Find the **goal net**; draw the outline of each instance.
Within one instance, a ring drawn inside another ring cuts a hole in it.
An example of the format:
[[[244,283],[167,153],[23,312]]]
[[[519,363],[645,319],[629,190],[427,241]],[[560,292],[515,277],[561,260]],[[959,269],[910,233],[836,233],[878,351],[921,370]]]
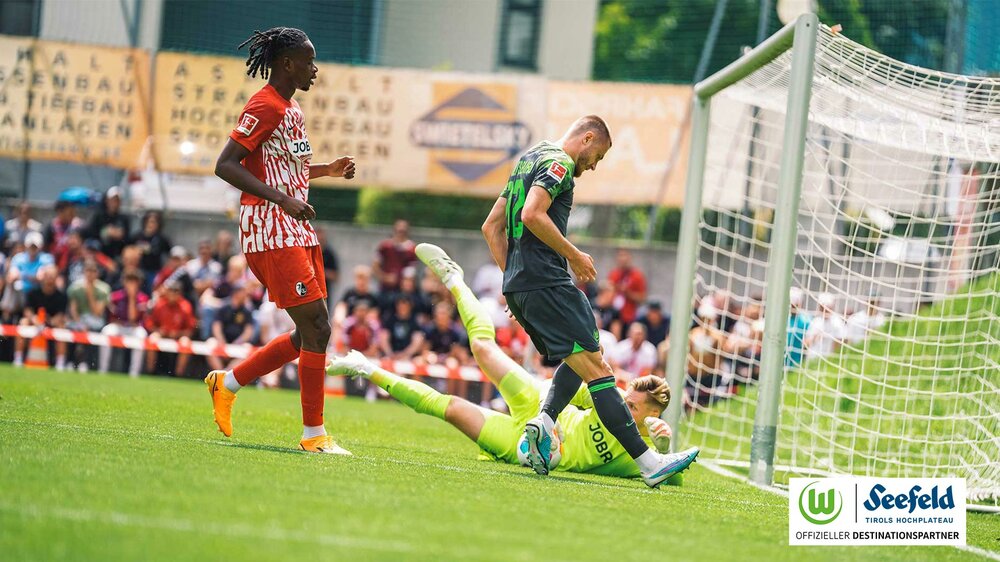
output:
[[[679,429],[681,443],[702,447],[703,457],[738,468],[748,468],[765,343],[764,320],[788,318],[781,346],[785,348],[774,458],[774,477],[779,483],[795,475],[954,476],[967,478],[970,499],[995,503],[1000,497],[1000,130],[1000,80],[951,75],[906,65],[866,48],[821,25],[814,59],[789,299],[790,312],[767,306],[765,295],[776,242],[774,224],[778,215],[796,211],[777,207],[781,155],[790,148],[784,137],[793,53],[791,48],[711,98],[693,292],[693,321],[686,339],[672,338],[670,353],[687,343],[685,404]]]

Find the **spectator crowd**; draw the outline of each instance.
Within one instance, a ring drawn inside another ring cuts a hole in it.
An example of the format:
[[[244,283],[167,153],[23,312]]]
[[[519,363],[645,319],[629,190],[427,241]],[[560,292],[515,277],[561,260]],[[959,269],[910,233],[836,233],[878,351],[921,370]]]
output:
[[[185,339],[251,346],[294,328],[286,313],[277,309],[249,270],[230,230],[220,230],[212,240],[200,240],[193,256],[164,233],[164,217],[157,211],[146,212],[137,226],[121,209],[121,195],[112,187],[88,221],[80,218],[73,203],[57,201],[53,218],[45,224],[34,219],[27,203],[19,206],[10,220],[0,224],[3,245],[0,257],[0,322],[25,326],[64,328],[123,337]],[[431,272],[419,266],[406,220],[396,220],[391,235],[377,246],[372,264],[354,267],[348,287],[331,307],[333,326],[332,348],[337,353],[356,348],[371,357],[411,362],[417,365],[471,366],[475,364],[451,294]],[[723,290],[696,299],[688,342],[686,402],[704,404],[726,397],[757,378],[763,329],[763,300],[758,294],[742,302]],[[579,287],[591,298],[602,348],[622,383],[649,373],[664,376],[669,349],[670,316],[659,301],[648,299],[648,281],[628,249],[619,249],[615,265],[598,284]],[[886,321],[873,298],[866,309],[842,317],[831,294],[819,295],[816,314],[805,313],[802,291],[792,290],[786,362],[792,368],[808,358],[829,355],[847,342],[857,342]],[[48,342],[48,362],[56,368],[200,377],[207,369],[225,369],[235,361],[221,356],[193,357],[186,354]],[[472,290],[491,313],[501,348],[531,371],[547,377],[551,372],[538,355],[524,330],[508,316],[502,289],[503,273],[491,262],[469,276]],[[449,379],[435,382],[445,391],[489,404],[496,394],[488,384]],[[30,345],[27,339],[8,337],[0,347],[0,356],[23,366]],[[338,281],[338,261],[322,230],[317,228],[330,285]],[[295,384],[294,369],[286,368],[265,379],[270,384]],[[375,397],[375,386],[349,390]]]

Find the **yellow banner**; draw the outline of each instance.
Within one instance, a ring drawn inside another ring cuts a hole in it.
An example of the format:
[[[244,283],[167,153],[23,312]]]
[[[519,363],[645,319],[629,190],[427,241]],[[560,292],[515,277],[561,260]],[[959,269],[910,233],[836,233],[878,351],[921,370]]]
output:
[[[125,168],[136,167],[148,136],[149,56],[142,50],[65,43],[18,37],[0,36],[0,155],[17,158],[61,160]]]
[[[592,112],[606,117],[612,129],[615,145],[595,173],[587,173],[578,183],[576,201],[591,203],[650,203],[660,196],[671,205],[680,203],[687,146],[682,148],[670,174],[667,163],[680,132],[691,91],[690,87],[600,83],[550,82],[536,76],[486,75],[320,64],[317,83],[308,91],[295,94],[305,114],[307,131],[317,163],[352,154],[358,161],[358,175],[350,184],[494,197],[502,191],[514,160],[536,141],[558,138],[573,119]],[[246,78],[244,61],[236,58],[161,52],[156,60],[154,142],[157,167],[165,171],[209,175],[246,100],[265,84],[262,80]],[[345,184],[344,180],[320,180],[321,184]]]
[[[613,146],[596,170],[584,174],[577,182],[574,201],[599,204],[648,204],[656,201],[669,206],[680,206],[683,199],[683,190],[688,153],[688,128],[684,123],[691,100],[692,90],[691,86],[590,82],[548,82],[547,132],[548,138],[558,138],[573,121],[583,115],[596,114],[604,118],[611,130]]]

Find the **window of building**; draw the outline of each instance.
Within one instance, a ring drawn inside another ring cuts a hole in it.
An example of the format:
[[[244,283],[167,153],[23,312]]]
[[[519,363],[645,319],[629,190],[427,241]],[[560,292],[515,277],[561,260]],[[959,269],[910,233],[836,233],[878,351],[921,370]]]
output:
[[[541,17],[541,0],[504,0],[500,39],[500,66],[514,67],[530,70],[536,70]]]
[[[41,5],[41,0],[1,0],[0,5],[0,34],[15,35],[37,36],[39,24]]]

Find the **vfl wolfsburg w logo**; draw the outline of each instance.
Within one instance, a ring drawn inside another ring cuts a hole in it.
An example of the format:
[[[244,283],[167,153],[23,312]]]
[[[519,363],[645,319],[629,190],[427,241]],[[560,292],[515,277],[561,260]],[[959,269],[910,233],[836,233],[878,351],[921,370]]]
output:
[[[832,522],[837,519],[843,507],[843,500],[841,494],[834,487],[822,493],[811,488],[819,482],[813,482],[805,487],[799,495],[798,505],[801,515],[809,522],[816,525],[824,525]]]

